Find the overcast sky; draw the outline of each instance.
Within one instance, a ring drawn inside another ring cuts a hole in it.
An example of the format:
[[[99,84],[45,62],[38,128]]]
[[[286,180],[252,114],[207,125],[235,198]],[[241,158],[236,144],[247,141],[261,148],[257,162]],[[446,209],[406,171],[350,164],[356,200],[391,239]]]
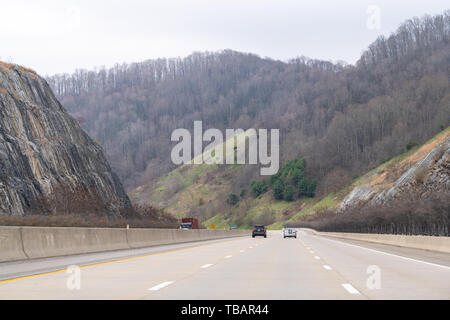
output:
[[[77,68],[110,67],[116,63],[141,61],[152,58],[185,56],[195,51],[230,49],[258,54],[263,57],[285,60],[303,55],[313,58],[335,61],[342,60],[354,64],[364,49],[381,34],[389,35],[405,20],[415,16],[441,13],[448,8],[448,1],[429,0],[392,1],[340,0],[315,1],[283,0],[167,0],[155,1],[121,0],[56,1],[46,0],[0,0],[0,60],[17,63],[34,69],[43,75],[67,72],[72,72]]]

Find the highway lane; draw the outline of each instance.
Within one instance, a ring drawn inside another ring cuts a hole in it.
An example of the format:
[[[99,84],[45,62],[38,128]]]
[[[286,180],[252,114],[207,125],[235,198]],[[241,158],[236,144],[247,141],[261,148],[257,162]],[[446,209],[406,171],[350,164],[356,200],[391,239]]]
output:
[[[446,254],[341,240],[317,236],[301,230],[297,239],[283,239],[280,232],[274,230],[266,239],[246,237],[189,244],[165,246],[128,251],[43,259],[39,261],[0,263],[0,295],[0,299],[450,299],[450,257]],[[55,271],[70,265],[83,266],[80,270],[80,289],[71,288],[75,273],[55,272],[43,275],[38,274],[48,271]],[[36,274],[30,278],[24,277],[31,274]]]
[[[218,242],[229,241],[220,239],[219,240],[197,241],[184,243],[165,245],[155,246],[144,248],[119,250],[64,256],[7,262],[0,263],[0,281],[10,279],[49,272],[57,271],[66,268],[71,265],[86,266],[118,260],[121,260],[153,254],[182,250],[193,247],[208,245]]]
[[[428,251],[359,242],[316,236],[305,233],[307,235],[300,240],[306,248],[310,248],[316,255],[320,256],[323,263],[330,266],[343,277],[350,280],[352,285],[363,295],[371,299],[450,299],[450,254],[436,253]],[[379,288],[375,287],[370,279],[376,269],[379,273]]]

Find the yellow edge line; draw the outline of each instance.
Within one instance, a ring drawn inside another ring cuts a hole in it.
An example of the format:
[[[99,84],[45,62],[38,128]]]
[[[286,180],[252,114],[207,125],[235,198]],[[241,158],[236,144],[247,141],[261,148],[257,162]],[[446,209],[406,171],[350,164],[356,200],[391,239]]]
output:
[[[139,256],[122,259],[109,261],[95,264],[87,265],[79,267],[81,269],[98,266],[114,263],[127,261],[153,256],[171,253],[192,249],[223,243],[238,240],[237,238],[232,240],[228,240],[207,244],[201,245],[185,248],[168,251],[155,253]],[[0,284],[10,282],[27,279],[43,276],[55,274],[68,271],[74,269],[66,269],[59,270],[45,273],[21,277],[10,279],[0,281]]]

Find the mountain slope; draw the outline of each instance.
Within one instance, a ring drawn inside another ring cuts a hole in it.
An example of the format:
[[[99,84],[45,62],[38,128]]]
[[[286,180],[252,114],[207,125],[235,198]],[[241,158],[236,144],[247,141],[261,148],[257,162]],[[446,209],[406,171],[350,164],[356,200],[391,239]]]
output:
[[[440,15],[408,20],[388,37],[380,37],[369,46],[355,66],[301,58],[285,62],[262,58],[256,55],[231,51],[195,53],[183,59],[155,59],[138,63],[117,65],[111,69],[79,70],[73,74],[56,75],[48,79],[58,96],[71,113],[83,122],[84,129],[103,145],[111,163],[129,190],[141,185],[153,183],[176,167],[170,160],[170,134],[175,128],[192,129],[194,120],[203,120],[204,129],[215,128],[222,130],[226,128],[277,128],[281,130],[281,161],[304,157],[307,161],[311,177],[318,180],[319,188],[326,192],[339,187],[333,179],[338,170],[349,178],[363,174],[386,159],[401,153],[405,145],[410,142],[422,143],[448,125],[450,118],[448,111],[449,98],[450,34],[450,12]]]
[[[349,232],[362,232],[441,235],[448,236],[450,228],[450,126],[426,143],[394,158],[357,179],[351,184],[336,194],[330,194],[334,201],[330,203],[317,203],[315,208],[306,212],[301,212],[294,216],[289,222],[296,226],[311,227],[319,230]]]
[[[189,216],[198,216],[206,227],[213,224],[219,227],[227,227],[231,224],[242,226],[250,226],[256,222],[268,224],[273,228],[278,228],[285,224],[299,223],[304,218],[322,211],[335,208],[339,211],[358,209],[363,205],[386,205],[405,194],[419,194],[421,198],[434,193],[446,193],[450,195],[450,168],[449,164],[450,140],[450,127],[449,127],[425,143],[395,157],[366,173],[341,189],[327,195],[314,198],[301,198],[291,202],[274,199],[271,191],[256,197],[251,196],[248,187],[245,188],[246,192],[234,206],[227,203],[227,196],[233,191],[238,194],[241,189],[237,188],[236,183],[244,175],[249,174],[248,167],[236,165],[235,166],[201,165],[186,164],[176,169],[152,186],[143,185],[130,192],[130,196],[137,202],[142,201],[165,207],[180,217]],[[423,182],[416,181],[423,178]],[[420,171],[426,168],[425,173]]]
[[[101,146],[94,142],[80,127],[77,121],[70,116],[57,100],[47,82],[33,71],[19,66],[0,62],[0,214],[21,216],[30,214],[103,212],[117,215],[129,209],[130,202],[117,176],[112,171],[106,159]]]
[[[229,50],[213,53],[195,53],[183,59],[158,59],[93,71],[79,70],[71,75],[55,75],[48,80],[70,112],[76,116],[90,134],[101,142],[114,168],[122,178],[132,198],[139,202],[168,207],[173,214],[198,216],[205,223],[249,225],[258,220],[279,225],[287,221],[295,221],[299,216],[326,206],[337,204],[336,195],[356,178],[403,152],[410,146],[422,144],[450,125],[450,10],[438,16],[409,19],[388,37],[380,37],[371,44],[354,66],[302,58],[283,62]],[[261,182],[258,166],[176,166],[171,161],[171,133],[178,128],[192,129],[195,120],[203,120],[203,129],[216,128],[223,131],[228,128],[280,129],[280,163],[285,164],[294,159],[306,159],[305,181],[317,181],[316,198],[305,198],[298,186],[278,184],[276,198],[289,193],[292,201],[275,200],[272,190],[255,197],[250,194],[252,181]]]
[[[377,168],[373,176],[366,175],[367,182],[358,184],[343,200],[337,209],[340,211],[350,210],[352,207],[385,205],[405,195],[417,195],[420,197],[428,197],[433,193],[441,192],[450,194],[450,127],[421,147],[410,155],[402,157],[396,161],[391,161],[381,168]]]

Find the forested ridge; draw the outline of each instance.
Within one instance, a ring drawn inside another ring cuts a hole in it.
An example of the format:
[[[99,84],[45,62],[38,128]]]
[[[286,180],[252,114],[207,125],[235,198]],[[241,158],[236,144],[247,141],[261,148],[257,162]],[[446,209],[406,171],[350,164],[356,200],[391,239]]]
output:
[[[231,51],[194,53],[186,58],[159,59],[129,64],[118,64],[109,69],[79,70],[72,74],[53,75],[47,79],[65,108],[78,119],[90,135],[101,143],[113,168],[129,189],[156,179],[174,168],[170,161],[170,133],[177,128],[192,129],[194,120],[203,120],[204,128],[281,128],[281,164],[287,160],[304,158],[307,164],[306,175],[318,182],[317,192],[324,194],[339,189],[356,176],[400,153],[409,145],[420,144],[450,124],[450,46],[450,10],[441,15],[416,18],[407,21],[388,37],[381,37],[371,44],[355,65],[338,64],[301,57],[285,62],[260,57],[256,55]],[[255,177],[249,177],[249,185]]]

